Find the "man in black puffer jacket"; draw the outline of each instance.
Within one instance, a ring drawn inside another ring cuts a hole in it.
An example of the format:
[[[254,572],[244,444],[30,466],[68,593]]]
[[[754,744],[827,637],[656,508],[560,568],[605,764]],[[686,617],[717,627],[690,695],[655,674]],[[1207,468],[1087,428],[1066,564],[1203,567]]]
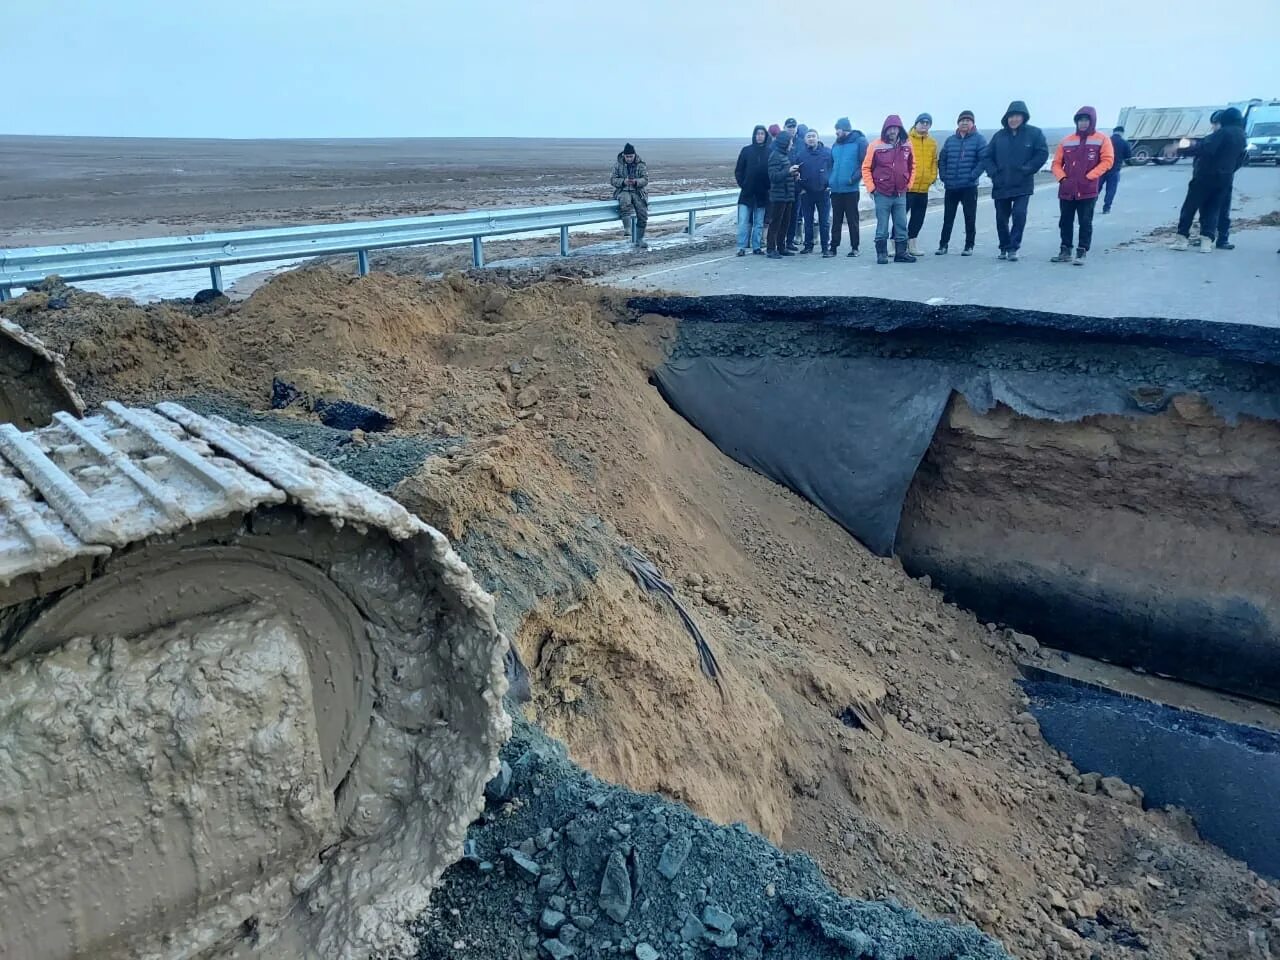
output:
[[[1017,261],[1030,199],[1034,191],[1034,178],[1048,160],[1049,152],[1043,131],[1029,123],[1029,111],[1024,101],[1012,101],[1002,119],[1002,129],[994,134],[989,142],[985,156],[985,171],[993,183],[991,195],[995,206],[1001,260]]]
[[[753,254],[763,254],[762,237],[766,208],[769,201],[769,178],[768,174],[769,140],[767,128],[762,125],[756,125],[753,131],[751,143],[743,147],[739,154],[735,171],[735,178],[740,190],[738,209],[737,255],[744,257],[749,239]]]
[[[1207,253],[1213,249],[1222,202],[1228,202],[1234,174],[1246,150],[1247,142],[1242,114],[1235,107],[1229,107],[1219,113],[1219,128],[1193,147],[1185,147],[1182,152],[1194,154],[1193,172],[1181,210],[1173,250],[1189,250],[1190,227],[1198,211],[1200,226],[1200,251]]]
[[[785,131],[775,138],[768,157],[769,193],[769,223],[767,237],[768,257],[775,259],[782,256],[794,256],[793,252],[786,248],[786,234],[793,221],[799,171],[790,154],[791,138]]]

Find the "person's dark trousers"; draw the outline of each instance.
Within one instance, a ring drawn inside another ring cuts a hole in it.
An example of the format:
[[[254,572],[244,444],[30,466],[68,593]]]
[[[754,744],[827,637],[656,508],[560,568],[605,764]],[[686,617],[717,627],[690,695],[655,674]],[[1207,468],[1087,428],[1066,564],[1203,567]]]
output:
[[[944,216],[939,246],[948,246],[951,236],[958,206],[963,209],[965,228],[965,245],[968,249],[974,246],[976,237],[976,210],[979,188],[975,185],[968,188],[946,189],[944,193]]]
[[[852,192],[831,193],[832,213],[832,249],[837,248],[841,243],[842,220],[847,221],[851,250],[858,250],[860,243],[860,228],[858,207],[860,194],[857,190]]]
[[[1217,221],[1216,244],[1223,245],[1229,243],[1230,227],[1230,212],[1232,191],[1233,187],[1229,187],[1221,197]]]
[[[1117,167],[1113,167],[1102,177],[1102,185],[1104,190],[1103,205],[1103,209],[1104,213],[1109,212],[1112,206],[1118,187],[1121,171]]]
[[[1177,233],[1184,237],[1189,237],[1192,223],[1198,212],[1200,223],[1200,232],[1202,237],[1213,239],[1220,212],[1220,198],[1223,191],[1220,185],[1211,182],[1193,179],[1188,184],[1187,193],[1180,212]]]
[[[814,214],[817,213],[818,226],[821,249],[825,252],[829,247],[831,205],[830,194],[825,191],[819,192],[806,191],[802,191],[801,200],[802,217],[804,224],[804,246],[811,249],[814,245]]]
[[[766,246],[769,252],[781,252],[785,245],[788,226],[792,221],[792,202],[770,202],[769,209],[769,221]]]
[[[1022,195],[1017,197],[998,199],[994,201],[996,216],[996,223],[1000,250],[1004,252],[1017,251],[1020,247],[1025,226],[1030,195]]]
[[[923,225],[928,205],[929,195],[925,193],[907,192],[906,197],[906,202],[908,214],[908,223],[907,232],[909,240],[917,238]]]
[[[786,234],[786,246],[795,246],[800,224],[801,204],[798,197],[797,201],[791,204],[791,218],[787,227]]]
[[[1085,199],[1071,200],[1060,199],[1060,219],[1059,223],[1061,244],[1066,249],[1075,246],[1079,249],[1086,251],[1090,250],[1093,227],[1093,220],[1097,197]],[[1079,243],[1073,244],[1074,228],[1077,219],[1079,223]]]

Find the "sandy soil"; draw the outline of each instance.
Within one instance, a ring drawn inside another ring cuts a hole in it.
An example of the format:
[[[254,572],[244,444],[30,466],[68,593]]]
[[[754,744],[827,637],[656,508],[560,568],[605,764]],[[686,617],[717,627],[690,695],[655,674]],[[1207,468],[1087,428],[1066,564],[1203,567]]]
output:
[[[456,439],[395,489],[396,497],[455,538],[463,555],[487,576],[532,679],[529,717],[567,744],[572,756],[600,776],[678,800],[719,821],[742,820],[785,847],[809,851],[841,893],[896,898],[929,914],[974,921],[1022,957],[1265,958],[1266,930],[1280,931],[1280,891],[1202,840],[1181,811],[1143,811],[1140,794],[1119,784],[1102,793],[1080,791],[1076,768],[1045,744],[1015,682],[1014,638],[945,602],[930,584],[871,554],[812,506],[728,459],[663,403],[647,378],[672,341],[673,321],[647,316],[624,326],[623,294],[562,281],[518,288],[452,276],[437,284],[380,274],[356,280],[322,269],[283,275],[240,304],[218,306],[197,317],[182,304],[137,305],[73,293],[63,309],[49,310],[47,294],[33,294],[0,309],[62,352],[88,401],[215,393],[265,408],[277,371],[318,369],[351,398],[380,406],[398,417],[397,433]],[[677,586],[724,668],[720,686],[701,675],[691,640],[672,610],[645,597],[618,559],[622,542],[637,545]]]

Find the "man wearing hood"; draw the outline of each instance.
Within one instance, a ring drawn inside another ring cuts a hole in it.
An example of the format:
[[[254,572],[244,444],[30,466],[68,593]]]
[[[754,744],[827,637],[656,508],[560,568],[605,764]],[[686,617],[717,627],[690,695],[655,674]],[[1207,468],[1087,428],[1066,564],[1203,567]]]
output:
[[[763,228],[766,209],[769,199],[769,182],[768,169],[769,141],[767,129],[758,123],[753,130],[751,142],[740,150],[735,170],[735,178],[740,190],[738,209],[737,255],[744,257],[749,239],[753,254],[762,255]]]
[[[1029,124],[1030,114],[1024,101],[1013,101],[1002,118],[1001,129],[995,133],[989,142],[984,165],[985,171],[991,180],[1000,250],[998,259],[1016,262],[1023,235],[1029,202],[1034,190],[1034,179],[1050,155],[1042,130]]]
[[[627,142],[617,156],[610,181],[614,191],[614,197],[618,202],[623,229],[628,239],[632,239],[638,248],[648,248],[644,238],[648,218],[647,195],[647,172],[645,163],[638,155],[634,146]],[[633,234],[633,217],[635,230]]]
[[[858,208],[861,170],[867,150],[867,140],[861,131],[853,129],[847,116],[835,121],[836,141],[831,149],[832,165],[828,180],[833,210],[830,255],[835,257],[841,241],[842,221],[847,220],[850,242],[849,258],[859,256],[860,228]]]
[[[976,236],[977,181],[983,172],[983,160],[987,145],[986,139],[976,128],[975,116],[971,110],[964,110],[958,116],[956,133],[950,136],[944,144],[939,155],[939,174],[944,184],[944,217],[937,255],[946,255],[958,206],[963,209],[965,224],[965,243],[962,256],[972,256]]]
[[[1200,251],[1207,253],[1213,249],[1218,229],[1222,203],[1227,202],[1235,171],[1240,166],[1247,144],[1242,113],[1234,107],[1228,107],[1219,113],[1220,127],[1192,149],[1195,158],[1192,175],[1181,211],[1173,250],[1188,250],[1191,225],[1198,211],[1200,224]]]
[[[922,256],[916,242],[927,213],[930,188],[938,178],[938,144],[929,132],[933,122],[930,113],[920,113],[908,135],[914,159],[914,174],[906,196],[908,215],[908,252],[915,257]]]
[[[1118,124],[1113,130],[1110,138],[1112,145],[1114,157],[1113,165],[1102,178],[1102,183],[1104,191],[1103,214],[1109,214],[1117,191],[1122,167],[1130,158],[1132,154],[1132,147],[1124,136],[1125,128]]]
[[[1114,150],[1110,138],[1096,130],[1096,110],[1090,106],[1082,106],[1074,116],[1075,132],[1063,138],[1056,149],[1052,169],[1059,184],[1060,219],[1060,252],[1050,261],[1083,265],[1091,243],[1094,212],[1102,178],[1114,163]],[[1077,218],[1079,222],[1079,240],[1072,260],[1073,234]]]
[[[896,262],[914,263],[916,258],[908,252],[906,230],[906,194],[914,173],[914,160],[911,147],[899,116],[891,115],[885,119],[879,139],[869,145],[862,167],[864,185],[874,200],[877,220],[875,239],[878,265],[888,263],[887,249],[890,219],[892,219]]]
[[[811,253],[814,249],[814,220],[816,212],[822,256],[826,258],[832,256],[829,249],[830,227],[830,196],[828,192],[828,183],[832,161],[831,151],[820,142],[817,130],[807,130],[804,145],[799,152],[798,159],[801,214],[804,225],[804,245],[800,253]]]
[[[768,158],[769,194],[769,221],[766,244],[769,258],[774,259],[784,256],[793,256],[794,252],[786,249],[786,233],[793,220],[792,213],[796,196],[796,181],[799,175],[798,165],[793,164],[790,154],[790,135],[784,130],[773,140]]]

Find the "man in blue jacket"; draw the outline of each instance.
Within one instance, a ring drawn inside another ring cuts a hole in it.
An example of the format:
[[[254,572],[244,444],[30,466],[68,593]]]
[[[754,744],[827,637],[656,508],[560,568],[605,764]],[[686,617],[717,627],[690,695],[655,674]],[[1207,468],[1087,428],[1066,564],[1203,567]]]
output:
[[[835,257],[841,241],[842,221],[847,221],[850,240],[849,257],[859,257],[860,235],[860,225],[858,208],[860,197],[859,187],[863,162],[868,144],[866,138],[860,130],[854,130],[848,118],[843,116],[835,123],[836,141],[831,149],[832,163],[829,180],[832,208],[832,226],[830,256]]]
[[[983,171],[983,157],[987,147],[987,140],[976,128],[975,117],[972,111],[964,110],[958,116],[956,133],[948,137],[939,154],[939,177],[944,183],[944,216],[937,255],[947,254],[957,208],[963,208],[965,227],[965,244],[961,256],[972,256],[976,238],[976,214],[978,181]]]
[[[1102,178],[1104,191],[1102,214],[1109,214],[1117,191],[1122,167],[1132,155],[1132,148],[1124,135],[1125,130],[1124,126],[1116,125],[1111,135],[1114,157],[1113,165]]]
[[[826,258],[831,256],[829,248],[830,213],[830,197],[828,191],[828,183],[832,161],[832,155],[829,149],[821,144],[816,130],[809,130],[806,134],[804,145],[799,152],[800,198],[804,228],[804,246],[800,252],[806,254],[814,251],[814,215],[817,214],[822,256]]]

